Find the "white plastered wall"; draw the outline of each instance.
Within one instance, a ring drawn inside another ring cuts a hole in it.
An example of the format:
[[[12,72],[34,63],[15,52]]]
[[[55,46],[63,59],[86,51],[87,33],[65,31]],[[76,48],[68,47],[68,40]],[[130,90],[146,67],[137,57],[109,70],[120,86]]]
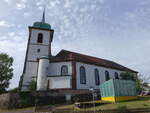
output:
[[[68,75],[72,75],[72,65],[71,64],[73,63],[69,62],[56,62],[54,63],[50,63],[49,66],[48,71],[48,75],[51,76],[51,75],[54,76],[61,75],[61,67],[64,65],[68,66]]]
[[[25,65],[28,65],[26,67],[26,71],[24,76],[23,83],[24,85],[28,85],[28,84],[32,79],[36,77],[37,74],[38,62],[29,62]]]
[[[22,90],[27,90],[27,85],[28,87],[29,82],[31,82],[31,80],[37,76],[37,72],[38,64],[37,58],[40,58],[42,56],[49,56],[49,50],[50,52],[49,48],[51,44],[50,33],[52,32],[44,30],[36,29],[31,28],[31,34],[30,38],[29,42],[30,41],[27,50],[28,48],[28,52],[26,62],[26,68],[25,72],[23,76],[23,82],[22,86],[23,84]],[[43,42],[42,44],[38,43],[37,42],[37,38],[39,33],[42,33],[43,35]],[[40,52],[37,52],[38,49],[40,49]]]
[[[72,66],[71,64],[73,63],[69,62],[57,62],[53,63],[50,63],[49,66],[48,71],[48,75],[49,77],[47,78],[49,81],[49,86],[51,89],[60,88],[71,88],[71,80],[72,70]],[[68,74],[69,76],[60,77],[62,75],[61,74],[61,67],[64,65],[68,66]],[[50,77],[51,76],[55,76],[55,77]],[[59,77],[58,77],[56,76],[59,76]]]
[[[28,60],[35,61],[37,61],[37,58],[40,58],[42,56],[48,56],[49,54],[49,46],[45,46],[38,44],[40,45],[29,45],[29,49],[30,48],[28,52]],[[37,52],[38,49],[40,49],[40,52]]]
[[[87,64],[79,62],[76,63],[77,79],[77,89],[89,89],[90,87],[94,87],[94,89],[98,89],[100,87],[95,84],[95,80],[94,69],[98,69],[99,70],[100,84],[104,82],[105,82],[105,71],[107,70],[109,73],[110,79],[111,79],[115,78],[114,74],[116,71],[119,75],[122,71],[114,69],[107,68],[99,66]],[[86,71],[86,84],[80,84],[80,67],[83,66],[84,66]]]
[[[50,35],[50,31],[48,31],[37,29],[32,29],[31,33],[31,37],[32,37],[30,40],[30,44],[37,44],[37,38],[39,33],[42,33],[44,38],[43,39],[43,44],[48,45],[49,45],[50,39],[49,41]]]
[[[42,56],[48,56],[49,54],[49,47],[51,43],[50,42],[50,32],[48,31],[33,29],[32,28],[31,35],[29,45],[28,57],[27,60],[32,60],[36,61],[37,59],[38,58]],[[43,35],[43,43],[41,44],[42,43],[37,43],[37,38],[39,33],[42,33]],[[40,52],[37,52],[37,49],[40,49]]]
[[[49,83],[49,88],[51,89],[64,88],[71,88],[71,76],[67,76],[63,77],[48,77]]]

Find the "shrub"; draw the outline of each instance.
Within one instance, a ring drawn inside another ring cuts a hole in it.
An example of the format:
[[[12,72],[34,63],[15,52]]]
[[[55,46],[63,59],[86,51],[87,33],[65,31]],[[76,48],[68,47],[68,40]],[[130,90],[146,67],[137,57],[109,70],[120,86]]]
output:
[[[136,81],[136,75],[135,77],[134,73],[128,72],[122,72],[120,75],[121,79],[126,80],[131,80]]]
[[[35,105],[34,104],[34,97],[31,92],[19,92],[20,98],[21,98],[20,107],[27,107]]]
[[[33,79],[29,84],[29,91],[35,91],[36,89],[36,83]]]

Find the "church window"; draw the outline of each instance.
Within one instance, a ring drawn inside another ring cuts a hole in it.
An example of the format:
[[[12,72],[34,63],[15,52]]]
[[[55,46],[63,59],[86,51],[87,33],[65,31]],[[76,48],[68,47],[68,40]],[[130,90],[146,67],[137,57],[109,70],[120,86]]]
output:
[[[37,43],[43,43],[43,35],[44,34],[40,33],[38,35]]]
[[[115,72],[115,79],[119,79],[119,76],[117,72]]]
[[[37,49],[38,54],[40,51],[40,49]]]
[[[68,75],[68,66],[67,65],[63,65],[61,68],[61,75]]]
[[[80,68],[80,84],[86,84],[86,74],[85,69],[82,65]]]
[[[110,78],[109,75],[109,72],[107,71],[105,71],[105,78],[107,82]]]
[[[96,69],[94,70],[95,76],[95,84],[98,85],[100,84],[99,72],[98,69]]]

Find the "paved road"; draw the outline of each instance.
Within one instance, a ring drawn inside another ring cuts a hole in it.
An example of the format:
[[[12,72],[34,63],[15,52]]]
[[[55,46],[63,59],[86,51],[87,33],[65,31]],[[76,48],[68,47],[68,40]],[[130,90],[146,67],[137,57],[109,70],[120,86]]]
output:
[[[0,112],[1,113],[34,113],[34,109],[26,109],[24,110],[18,110],[6,111],[2,112],[4,111]]]

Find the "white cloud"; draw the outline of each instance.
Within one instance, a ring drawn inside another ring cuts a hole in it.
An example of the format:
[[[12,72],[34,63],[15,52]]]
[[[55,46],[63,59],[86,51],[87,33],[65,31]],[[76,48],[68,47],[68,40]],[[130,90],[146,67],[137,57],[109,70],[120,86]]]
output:
[[[0,39],[0,41],[2,41],[7,39],[7,36],[1,36]]]
[[[43,4],[42,2],[37,2],[36,5],[39,6]]]
[[[26,46],[26,39],[28,38],[25,38],[25,33],[20,33],[22,32],[17,33],[13,32],[8,32],[8,35],[6,36],[2,36],[0,39],[0,53],[2,52],[6,53],[14,58],[13,69],[14,67],[14,76],[12,80],[11,81],[10,88],[12,88],[17,87],[17,86],[19,82],[20,76],[22,73],[23,66],[24,60],[25,56],[24,58]]]
[[[65,0],[64,8],[65,7],[66,8],[70,8],[71,6],[71,1],[69,0]]]
[[[37,6],[44,6],[46,3],[46,1],[44,0],[37,0],[36,3]]]
[[[16,9],[20,10],[26,8],[26,6],[27,0],[18,0],[20,1],[16,1]]]
[[[60,0],[51,0],[53,1],[49,1],[47,4],[48,7],[51,8],[52,8],[61,3]]]
[[[0,22],[0,27],[12,27],[13,25],[14,24],[9,24],[9,23],[3,20],[1,21]]]
[[[10,88],[12,88],[17,87],[19,82],[20,76],[22,73],[22,68],[19,67],[23,67],[24,54],[25,52],[26,42],[19,43],[14,41],[8,40],[3,40],[5,41],[0,41],[0,52],[3,52],[8,54],[14,58],[13,69],[14,67],[14,72],[13,72],[14,74],[13,79],[11,81]]]
[[[7,34],[11,37],[15,35],[15,32],[10,32]]]
[[[22,14],[26,17],[30,16],[31,14],[31,12],[25,12]]]
[[[103,4],[105,1],[106,0],[99,0],[99,2]]]
[[[20,10],[25,8],[26,6],[26,5],[21,3],[17,3],[16,5],[17,9],[19,9]]]
[[[126,66],[131,67],[136,70],[143,73],[150,73],[148,69],[150,58],[150,54],[147,54],[149,49],[150,42],[149,37],[144,34],[150,34],[149,32],[150,26],[148,29],[149,24],[150,10],[149,6],[150,4],[147,0],[143,0],[138,2],[134,2],[130,0],[116,0],[116,2],[105,0],[46,0],[27,0],[3,0],[10,5],[3,6],[6,8],[5,12],[1,12],[0,18],[1,20],[1,16],[6,17],[7,21],[0,21],[0,27],[10,27],[12,26],[9,21],[14,22],[16,27],[11,28],[6,30],[0,28],[0,33],[6,32],[6,35],[2,35],[0,38],[0,51],[6,52],[13,56],[15,60],[14,66],[15,72],[15,76],[12,83],[19,84],[18,83],[18,79],[22,72],[24,60],[25,51],[26,47],[26,41],[28,36],[25,34],[19,34],[21,30],[25,30],[25,32],[28,32],[27,25],[31,25],[35,21],[40,20],[44,3],[46,6],[46,18],[47,22],[51,24],[55,31],[54,36],[54,40],[52,50],[54,53],[58,53],[62,49],[67,49],[73,51],[79,52],[94,56],[108,59],[113,60]],[[135,5],[144,2],[142,1],[147,1],[142,5]],[[17,10],[15,9],[25,9],[23,10]],[[20,18],[23,14],[24,18]],[[10,87],[16,87],[14,85]],[[137,44],[137,40],[139,41]]]
[[[42,6],[38,6],[39,11],[40,10],[43,10],[43,7]]]
[[[10,4],[12,1],[13,0],[3,0],[7,3]]]
[[[8,5],[19,10],[26,8],[26,6],[27,0],[4,0]]]

